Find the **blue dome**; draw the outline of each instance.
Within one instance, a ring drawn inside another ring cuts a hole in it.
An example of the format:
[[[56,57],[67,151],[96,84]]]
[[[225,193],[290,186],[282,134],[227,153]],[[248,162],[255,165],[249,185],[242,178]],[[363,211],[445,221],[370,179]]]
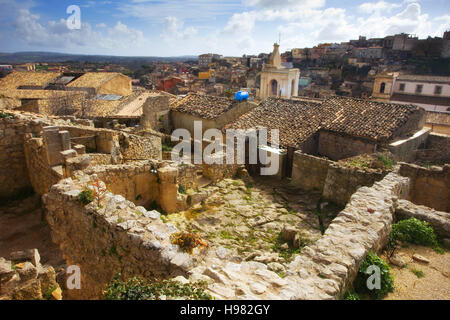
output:
[[[235,93],[235,100],[238,101],[247,101],[249,97],[249,93],[245,91],[239,91]]]

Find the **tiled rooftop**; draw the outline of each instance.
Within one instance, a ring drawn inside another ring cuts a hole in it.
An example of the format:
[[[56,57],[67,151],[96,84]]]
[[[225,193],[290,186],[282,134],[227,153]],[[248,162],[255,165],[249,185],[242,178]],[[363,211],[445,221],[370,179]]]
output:
[[[372,100],[352,98],[335,97],[325,100],[323,106],[328,110],[332,110],[323,129],[378,141],[387,141],[393,138],[393,135],[397,129],[407,122],[409,118],[413,113],[423,109],[414,105],[408,105],[377,102]]]
[[[226,126],[225,129],[250,129],[258,126],[270,129],[279,129],[279,133],[280,145],[284,147],[291,146],[298,146],[321,128],[322,122],[326,120],[326,114],[323,110],[320,104],[312,102],[288,100],[282,99],[268,98],[262,102],[259,106]]]
[[[258,126],[270,129],[279,129],[280,145],[284,147],[290,146],[297,147],[321,129],[382,142],[392,139],[396,130],[404,124],[413,113],[422,109],[416,106],[374,102],[375,101],[352,98],[333,97],[321,103],[270,98],[261,103],[258,107],[229,124],[224,128],[239,129],[250,129]]]
[[[192,115],[197,116],[203,119],[207,119],[211,120],[215,119],[225,112],[233,108],[233,106],[237,103],[235,100],[223,97],[219,97],[203,95],[191,93],[185,97],[174,103],[171,109],[182,113],[187,113]]]
[[[62,74],[59,73],[45,72],[13,72],[0,80],[0,89],[16,89],[20,86],[38,86],[43,87]]]
[[[103,72],[88,72],[83,75],[67,85],[69,87],[83,87],[88,88],[93,87],[97,87],[104,83],[105,82],[121,74],[117,73]]]

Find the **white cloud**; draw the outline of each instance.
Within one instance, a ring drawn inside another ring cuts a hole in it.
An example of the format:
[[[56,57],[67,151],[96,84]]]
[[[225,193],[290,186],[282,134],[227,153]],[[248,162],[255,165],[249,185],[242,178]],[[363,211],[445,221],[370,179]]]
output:
[[[89,23],[82,23],[81,30],[71,30],[67,28],[66,20],[62,19],[58,21],[49,21],[45,23],[41,23],[39,15],[32,14],[29,10],[22,9],[19,13],[14,23],[15,29],[15,33],[20,41],[29,46],[37,46],[41,48],[56,49],[87,49],[92,48],[96,50],[100,48],[105,49],[115,49],[113,50],[127,49],[131,46],[140,46],[145,40],[142,31],[130,28],[119,21],[113,28],[104,28],[105,32],[94,31]]]
[[[325,6],[325,0],[245,0],[244,2],[247,6],[251,6],[261,8],[279,9],[282,8],[297,8],[299,7],[304,9],[309,8],[319,8]]]
[[[186,40],[197,34],[197,29],[193,27],[184,28],[184,22],[173,16],[169,16],[165,18],[163,32],[162,36],[166,41],[179,40]]]
[[[386,2],[382,0],[383,1],[373,2],[369,2],[361,4],[358,8],[360,12],[369,14],[377,12],[379,13],[386,12],[390,12],[394,9],[399,8],[403,5],[402,4],[396,3],[392,3]]]

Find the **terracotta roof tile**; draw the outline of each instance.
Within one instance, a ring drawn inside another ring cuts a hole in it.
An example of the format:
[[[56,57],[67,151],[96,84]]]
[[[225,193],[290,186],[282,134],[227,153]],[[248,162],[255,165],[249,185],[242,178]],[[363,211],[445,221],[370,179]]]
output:
[[[414,112],[425,112],[418,106],[375,102],[376,101],[351,98],[332,97],[321,103],[270,98],[261,103],[258,107],[225,126],[225,129],[249,129],[258,127],[264,127],[270,129],[279,129],[281,147],[293,146],[298,147],[310,137],[321,129],[381,142],[392,139],[395,131],[403,125]]]
[[[174,103],[170,108],[174,111],[190,114],[199,117],[203,119],[207,119],[211,120],[215,119],[225,112],[233,108],[233,106],[237,103],[235,100],[223,97],[219,97],[190,93],[185,97]]]

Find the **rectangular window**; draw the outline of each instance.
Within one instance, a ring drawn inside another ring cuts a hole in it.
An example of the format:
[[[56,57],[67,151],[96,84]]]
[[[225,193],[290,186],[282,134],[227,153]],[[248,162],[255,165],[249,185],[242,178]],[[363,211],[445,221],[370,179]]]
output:
[[[435,86],[435,92],[433,92],[437,95],[440,95],[442,92],[442,86]]]
[[[418,94],[422,93],[423,87],[423,85],[417,85],[416,88],[416,93],[420,93]]]
[[[399,90],[399,91],[403,91],[401,92],[405,91],[405,83],[400,83]]]

